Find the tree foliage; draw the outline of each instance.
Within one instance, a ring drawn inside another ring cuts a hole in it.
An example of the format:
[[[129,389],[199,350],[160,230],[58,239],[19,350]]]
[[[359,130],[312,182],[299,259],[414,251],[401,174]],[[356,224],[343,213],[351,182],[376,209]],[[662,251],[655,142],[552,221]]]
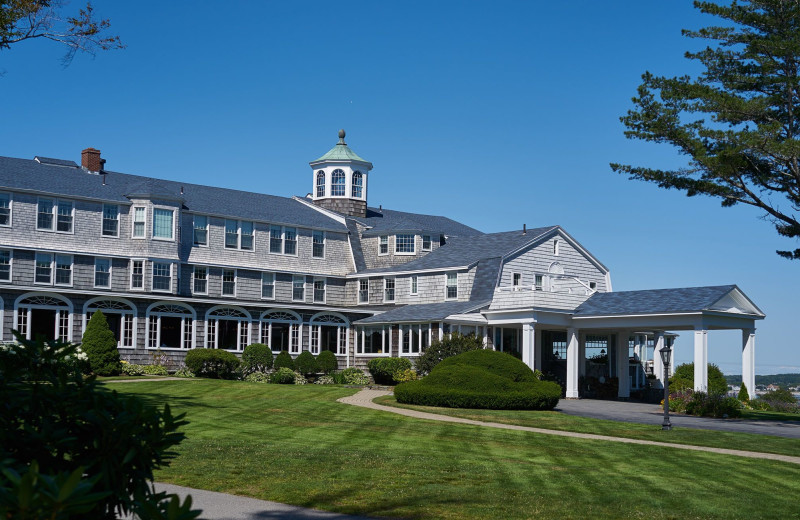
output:
[[[686,363],[676,367],[673,375],[669,382],[669,388],[671,392],[679,392],[683,390],[692,390],[694,387],[694,363]],[[708,380],[708,394],[726,394],[728,387],[727,381],[723,373],[717,365],[709,363],[707,372]]]
[[[683,31],[683,36],[709,41],[712,45],[696,52],[687,52],[685,57],[700,63],[705,69],[699,76],[663,77],[646,72],[631,110],[622,118],[628,138],[672,145],[688,158],[688,165],[675,169],[661,169],[611,163],[613,171],[627,174],[633,179],[656,183],[659,187],[684,191],[688,196],[705,195],[720,199],[723,207],[744,204],[761,209],[780,235],[796,240],[800,239],[800,144],[800,75],[800,2],[780,0],[733,0],[729,5],[695,0],[694,6],[704,13],[716,16],[726,21],[725,25]],[[777,251],[783,258],[800,259],[800,248],[791,251]]]
[[[101,376],[108,376],[120,374],[121,369],[121,363],[116,340],[113,333],[110,329],[103,313],[97,309],[90,319],[83,335],[82,348],[88,357],[92,372]]]
[[[69,64],[78,50],[93,55],[99,50],[124,49],[119,36],[106,35],[110,25],[109,19],[97,19],[91,2],[87,2],[86,6],[73,15],[66,15],[62,13],[65,2],[58,0],[8,0],[0,3],[0,50],[9,48],[13,44],[32,39],[48,39],[65,45],[68,49],[62,60],[65,65]]]

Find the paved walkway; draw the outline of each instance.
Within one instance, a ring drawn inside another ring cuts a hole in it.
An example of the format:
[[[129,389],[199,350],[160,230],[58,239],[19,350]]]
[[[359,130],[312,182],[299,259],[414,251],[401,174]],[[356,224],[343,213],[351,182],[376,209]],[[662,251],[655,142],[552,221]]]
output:
[[[375,404],[372,399],[392,393],[387,391],[365,389],[355,394],[338,400],[343,403],[397,414],[415,418],[511,430],[522,431],[565,437],[664,447],[693,451],[699,451],[753,458],[774,460],[796,464],[800,464],[800,457],[757,452],[679,444],[583,433],[547,429],[473,420],[413,410]]]

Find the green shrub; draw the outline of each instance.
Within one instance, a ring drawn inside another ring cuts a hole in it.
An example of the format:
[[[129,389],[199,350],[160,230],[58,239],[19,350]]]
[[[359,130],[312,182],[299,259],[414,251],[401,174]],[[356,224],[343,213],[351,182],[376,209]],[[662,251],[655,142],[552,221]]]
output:
[[[140,376],[144,374],[144,369],[142,365],[133,364],[123,361],[121,363],[121,372],[126,375],[133,376]]]
[[[319,372],[321,372],[325,374],[329,374],[335,371],[338,367],[338,361],[334,353],[326,350],[321,352],[317,357],[317,364]]]
[[[743,402],[746,402],[750,400],[748,391],[746,386],[744,382],[743,382],[738,393],[738,399]]]
[[[482,340],[472,335],[464,335],[457,333],[453,333],[441,340],[435,340],[431,344],[420,356],[416,362],[416,370],[421,375],[428,375],[438,363],[447,358],[472,350],[483,349]]]
[[[212,378],[217,379],[231,379],[235,377],[236,371],[240,365],[240,361],[233,353],[222,350],[202,348],[191,349],[186,355],[185,362],[188,369],[198,377]]]
[[[316,384],[325,385],[336,384],[336,382],[334,376],[330,375],[323,375],[315,380],[314,383]]]
[[[256,372],[266,372],[273,368],[273,355],[269,346],[259,343],[253,343],[245,347],[242,356],[242,367],[245,374]]]
[[[800,405],[789,390],[785,386],[778,389],[769,391],[761,395],[758,399],[751,401],[751,404],[756,403],[760,409],[768,411],[792,413],[800,413]]]
[[[294,384],[297,385],[304,385],[308,382],[304,375],[299,372],[296,371],[294,372],[295,376]]]
[[[181,366],[173,375],[176,377],[188,378],[192,378],[196,377],[194,373],[187,367],[185,366]]]
[[[676,367],[673,375],[669,382],[670,391],[694,390],[694,367],[693,363],[686,363]],[[708,363],[708,392],[714,394],[725,394],[728,390],[728,385],[724,375],[717,365]]]
[[[376,384],[387,385],[392,385],[397,383],[395,376],[401,372],[412,368],[412,363],[406,358],[387,357],[383,358],[377,358],[373,359],[368,362],[368,369]]]
[[[317,362],[314,356],[308,351],[303,351],[294,361],[296,371],[301,374],[306,375],[313,374],[317,372]]]
[[[444,360],[437,365],[429,375],[420,380],[402,383],[395,387],[394,394],[397,401],[401,403],[431,406],[463,408],[506,409],[534,409],[543,410],[555,408],[561,395],[561,387],[553,382],[539,381],[533,371],[519,360],[507,354],[488,350],[473,350]]]
[[[292,369],[285,367],[281,367],[271,374],[270,378],[270,382],[276,384],[295,384],[295,373]]]
[[[275,370],[282,368],[287,368],[294,372],[295,366],[294,361],[291,356],[286,350],[282,351],[275,357],[273,366]]]
[[[334,375],[335,378],[341,378],[341,382],[337,381],[337,384],[358,385],[366,385],[370,383],[370,379],[361,369],[354,367],[349,367]]]
[[[143,365],[142,368],[144,374],[148,375],[152,375],[165,376],[169,375],[167,370],[165,366],[159,365]]]
[[[82,338],[82,350],[87,354],[92,372],[101,376],[109,376],[118,375],[121,370],[121,363],[116,340],[103,313],[97,309],[90,319]]]
[[[721,418],[733,418],[741,416],[742,403],[737,398],[724,396],[724,394],[699,392],[693,392],[690,400],[686,405],[685,413],[692,415]]]
[[[246,376],[245,376],[244,380],[248,382],[259,383],[270,383],[270,376],[263,372],[252,372]]]
[[[408,369],[400,371],[394,374],[394,378],[397,383],[399,383],[417,380],[418,379],[418,375],[416,371],[412,369]]]
[[[777,389],[768,391],[761,395],[760,398],[761,399],[768,402],[777,402],[790,403],[792,404],[797,402],[795,398],[791,392],[787,387],[782,386]]]

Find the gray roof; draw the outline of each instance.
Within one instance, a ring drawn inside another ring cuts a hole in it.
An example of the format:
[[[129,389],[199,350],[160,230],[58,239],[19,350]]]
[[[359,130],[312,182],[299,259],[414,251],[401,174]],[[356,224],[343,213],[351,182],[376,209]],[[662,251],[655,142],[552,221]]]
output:
[[[470,300],[475,301],[492,300],[500,271],[502,262],[502,258],[497,257],[493,258],[485,259],[479,261],[474,278]]]
[[[249,192],[152,178],[108,171],[105,175],[89,174],[72,162],[72,167],[67,167],[70,161],[56,160],[40,158],[41,162],[34,160],[0,157],[0,186],[10,189],[30,190],[57,195],[130,203],[129,195],[145,195],[150,197],[181,201],[185,209],[195,212],[236,218],[346,232],[347,228],[342,223],[291,198]]]
[[[482,260],[492,258],[500,258],[515,251],[536,240],[546,233],[559,228],[558,225],[538,228],[530,229],[523,235],[522,230],[452,238],[443,246],[416,260],[400,265],[364,271],[368,273],[405,272],[423,270],[431,270],[471,265]]]
[[[426,304],[410,305],[395,308],[386,312],[353,322],[360,325],[388,323],[406,323],[440,321],[453,314],[460,314],[474,310],[488,305],[489,301],[478,302],[474,301],[466,302],[446,302]]]
[[[349,238],[351,242],[351,248],[353,255],[356,269],[358,272],[366,270],[366,262],[364,256],[360,238],[359,236],[357,224],[352,219],[346,219],[346,224],[350,233]]]
[[[578,307],[574,313],[576,317],[623,315],[662,314],[694,312],[700,312],[708,310],[722,310],[714,307],[716,303],[736,289],[744,298],[759,314],[763,315],[735,284],[719,286],[613,292],[596,293]]]
[[[473,236],[482,234],[482,232],[446,217],[411,213],[386,209],[368,208],[365,217],[349,217],[370,228],[363,232],[363,236],[374,236],[388,233],[403,232],[442,234],[449,236]]]

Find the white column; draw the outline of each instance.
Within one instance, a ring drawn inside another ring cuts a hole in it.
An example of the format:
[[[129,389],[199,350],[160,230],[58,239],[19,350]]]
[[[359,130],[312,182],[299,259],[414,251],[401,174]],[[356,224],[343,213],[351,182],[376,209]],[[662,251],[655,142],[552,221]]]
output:
[[[626,331],[619,331],[617,335],[616,362],[616,369],[618,380],[618,398],[627,400],[630,396],[629,359],[629,350],[628,345],[629,333]]]
[[[708,331],[704,329],[698,329],[694,331],[694,390],[697,391],[707,392],[708,386],[708,379],[707,375],[708,365]]]
[[[755,397],[755,328],[749,329],[742,329],[742,382],[746,385],[748,393],[751,399]]]
[[[578,370],[579,378],[586,375],[586,334],[581,332],[578,336],[578,353],[579,351]]]
[[[522,361],[532,369],[534,368],[533,359],[533,326],[529,323],[523,323],[521,331],[522,337]]]
[[[542,332],[540,328],[536,327],[534,331],[534,368],[537,369],[542,370]]]
[[[653,372],[656,378],[655,388],[664,388],[664,368],[660,353],[660,349],[664,347],[664,334],[660,331],[656,331],[654,338],[653,367]]]
[[[579,357],[578,348],[578,331],[574,328],[567,328],[567,371],[566,398],[579,398],[578,385],[578,361]]]

